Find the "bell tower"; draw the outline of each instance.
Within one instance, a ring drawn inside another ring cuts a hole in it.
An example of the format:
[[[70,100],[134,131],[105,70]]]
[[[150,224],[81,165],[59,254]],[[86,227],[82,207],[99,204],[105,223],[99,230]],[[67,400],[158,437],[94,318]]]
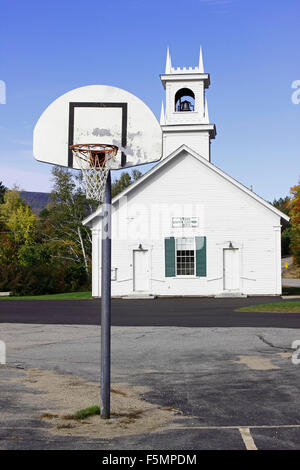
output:
[[[199,63],[197,67],[181,68],[176,68],[172,67],[170,52],[167,49],[167,55],[165,73],[160,76],[163,85],[166,92],[166,105],[162,104],[160,122],[163,133],[163,159],[171,153],[184,144],[185,144],[200,155],[210,161],[210,141],[216,137],[216,128],[214,124],[210,124],[208,112],[207,101],[205,97],[205,90],[210,86],[210,75],[204,72],[202,52],[200,47]]]

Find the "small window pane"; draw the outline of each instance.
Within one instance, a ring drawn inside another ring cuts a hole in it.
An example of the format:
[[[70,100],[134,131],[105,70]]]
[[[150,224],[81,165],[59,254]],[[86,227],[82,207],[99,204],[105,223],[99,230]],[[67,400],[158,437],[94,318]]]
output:
[[[177,275],[182,275],[193,276],[195,273],[195,259],[194,242],[194,238],[177,238],[176,241],[176,255]]]

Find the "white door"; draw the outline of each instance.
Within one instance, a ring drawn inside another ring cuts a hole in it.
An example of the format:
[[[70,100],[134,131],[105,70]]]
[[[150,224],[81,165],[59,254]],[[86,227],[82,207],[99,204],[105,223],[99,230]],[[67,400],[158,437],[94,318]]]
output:
[[[140,291],[145,292],[149,290],[149,269],[148,250],[133,250],[133,287],[134,291]]]
[[[230,291],[235,290],[239,290],[239,249],[223,249],[223,262],[224,286],[224,290]]]

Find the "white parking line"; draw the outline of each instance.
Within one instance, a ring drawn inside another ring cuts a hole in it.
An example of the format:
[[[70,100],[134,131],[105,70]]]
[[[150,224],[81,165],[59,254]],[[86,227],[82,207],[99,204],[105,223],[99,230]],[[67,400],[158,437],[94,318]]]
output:
[[[239,431],[243,440],[244,443],[247,450],[257,450],[257,448],[251,435],[250,429],[248,428],[242,427],[244,428],[239,428]]]
[[[169,428],[172,429],[184,429],[188,430],[189,429],[210,430],[234,429],[246,428],[253,429],[270,429],[291,428],[300,428],[300,424],[295,424],[297,425],[255,425],[245,426],[231,425],[225,426],[227,425],[221,426],[177,426],[173,428]]]
[[[234,429],[239,431],[244,443],[247,450],[258,450],[251,434],[251,429],[300,429],[300,424],[295,424],[293,425],[261,425],[239,426],[235,425],[221,426],[183,426],[169,427],[168,430],[212,430],[230,430]]]

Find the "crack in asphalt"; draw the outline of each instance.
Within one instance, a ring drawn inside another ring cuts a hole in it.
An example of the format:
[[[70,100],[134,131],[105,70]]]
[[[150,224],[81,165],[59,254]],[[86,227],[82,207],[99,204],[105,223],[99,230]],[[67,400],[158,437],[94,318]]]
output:
[[[289,351],[293,351],[293,348],[286,347],[282,347],[274,345],[274,344],[267,340],[261,335],[256,335],[262,342],[273,348],[283,350],[286,352]]]
[[[94,337],[97,343],[98,341],[98,336],[90,335],[92,336],[86,336],[81,338],[69,340],[61,339],[63,340],[57,341],[45,342],[37,344],[31,344],[27,346],[25,345],[16,346],[11,348],[11,351],[16,351],[28,349],[33,349],[42,347],[55,345],[68,344],[72,345],[77,343],[82,344],[83,340],[90,339],[94,339]]]

